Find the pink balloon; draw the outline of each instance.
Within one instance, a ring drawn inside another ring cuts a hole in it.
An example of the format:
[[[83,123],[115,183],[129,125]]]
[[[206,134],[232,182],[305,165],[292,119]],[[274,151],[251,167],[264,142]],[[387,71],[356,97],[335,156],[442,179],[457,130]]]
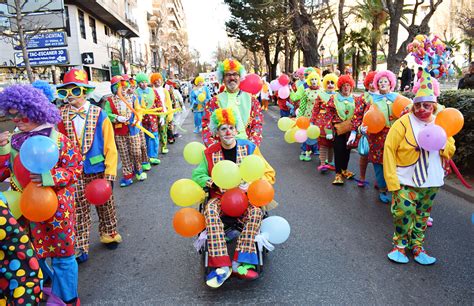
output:
[[[271,81],[270,84],[270,88],[273,89],[271,90],[275,92],[277,91],[282,87],[278,81],[279,80],[274,79],[276,80]]]
[[[246,75],[244,79],[240,81],[240,86],[239,86],[241,90],[249,93],[254,95],[259,93],[261,90],[263,86],[263,82],[260,77],[256,74],[252,73],[254,74],[250,74]]]
[[[284,86],[288,85],[290,81],[289,77],[285,74],[283,74],[278,77],[278,81],[280,84],[280,85]]]
[[[435,124],[432,124],[421,130],[418,134],[418,138],[417,140],[420,147],[428,151],[438,151],[442,149],[445,145],[447,140],[447,135],[443,128]]]
[[[307,131],[302,129],[300,129],[296,131],[295,136],[294,136],[296,141],[299,143],[303,143],[308,139],[307,135]]]
[[[288,86],[284,86],[279,89],[278,90],[278,94],[279,98],[284,99],[288,98],[290,94],[290,90]]]

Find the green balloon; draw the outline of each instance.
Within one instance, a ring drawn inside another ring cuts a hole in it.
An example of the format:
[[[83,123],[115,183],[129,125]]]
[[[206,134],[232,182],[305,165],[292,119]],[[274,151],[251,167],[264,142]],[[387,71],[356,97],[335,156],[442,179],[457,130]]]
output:
[[[307,130],[307,134],[308,138],[313,139],[317,139],[320,135],[320,129],[319,127],[315,125],[311,125]]]
[[[214,183],[219,187],[223,189],[231,189],[240,185],[241,181],[241,176],[239,167],[234,162],[227,160],[223,160],[215,164],[213,168],[211,177]]]
[[[240,165],[240,172],[243,180],[250,183],[263,177],[265,170],[265,165],[264,161],[260,156],[256,155],[249,155],[243,159]]]
[[[289,130],[285,132],[284,138],[287,143],[291,144],[296,142],[295,135],[295,134],[298,129],[297,127],[294,127]]]
[[[183,155],[185,160],[190,164],[194,165],[198,165],[203,159],[203,153],[205,149],[205,147],[202,143],[198,142],[189,142],[185,147],[183,151]]]
[[[281,131],[285,132],[289,130],[294,126],[295,126],[296,122],[291,119],[288,117],[283,117],[278,120],[278,127]]]
[[[170,196],[172,200],[176,205],[184,207],[194,205],[200,203],[204,199],[205,195],[204,191],[197,183],[190,179],[181,179],[172,184],[170,191]]]
[[[14,218],[18,220],[22,215],[22,213],[20,207],[20,201],[21,193],[17,191],[10,190],[3,192],[3,193],[7,200],[7,207],[8,205],[10,211]]]

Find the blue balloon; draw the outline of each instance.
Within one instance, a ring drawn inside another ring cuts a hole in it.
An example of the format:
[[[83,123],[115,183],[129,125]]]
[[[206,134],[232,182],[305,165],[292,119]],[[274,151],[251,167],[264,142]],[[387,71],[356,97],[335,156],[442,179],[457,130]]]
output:
[[[34,136],[27,139],[23,144],[20,149],[20,160],[24,167],[32,173],[36,174],[40,174],[45,173],[52,169],[58,161],[59,157],[59,151],[58,147],[55,142],[51,139],[45,136]]]
[[[290,234],[290,226],[288,222],[284,218],[277,216],[270,216],[262,221],[261,229],[260,230],[263,235],[267,236],[268,241],[273,244],[280,244],[285,242],[288,238]]]
[[[435,75],[435,77],[439,76],[439,70],[437,69],[433,69],[435,70],[432,70]]]
[[[455,72],[453,68],[449,68],[448,72],[449,76],[454,76]]]

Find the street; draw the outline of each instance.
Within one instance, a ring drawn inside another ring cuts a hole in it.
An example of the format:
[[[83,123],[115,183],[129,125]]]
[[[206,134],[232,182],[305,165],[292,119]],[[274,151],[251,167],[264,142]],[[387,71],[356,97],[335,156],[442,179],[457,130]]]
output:
[[[299,144],[288,145],[283,138],[283,133],[277,129],[277,112],[273,109],[265,115],[264,136],[261,148],[263,155],[276,170],[275,199],[281,204],[269,214],[285,217],[291,225],[290,239],[267,255],[263,273],[259,279],[248,283],[231,277],[220,289],[212,290],[205,285],[201,257],[193,248],[193,240],[180,237],[174,231],[172,225],[173,214],[179,209],[170,200],[169,189],[173,182],[181,178],[190,178],[193,167],[185,162],[182,156],[183,147],[190,141],[200,140],[200,136],[192,133],[192,112],[188,116],[182,127],[188,131],[171,146],[169,155],[160,155],[162,163],[148,172],[148,181],[135,183],[127,188],[114,187],[119,217],[119,230],[124,240],[117,250],[109,250],[100,244],[96,221],[93,226],[89,261],[79,266],[79,296],[83,305],[138,305],[235,303],[284,304],[308,305],[313,304],[451,304],[472,305],[474,301],[474,238],[474,226],[471,221],[474,205],[443,190],[437,196],[433,209],[434,226],[427,230],[425,248],[439,260],[434,266],[420,266],[411,259],[407,265],[398,265],[388,261],[387,254],[391,250],[392,221],[389,206],[380,203],[373,185],[373,168],[369,164],[368,175],[371,186],[362,190],[353,181],[341,186],[332,186],[333,173],[321,175],[316,172],[317,157],[310,162],[299,162]],[[351,153],[350,169],[358,174],[358,154]]]

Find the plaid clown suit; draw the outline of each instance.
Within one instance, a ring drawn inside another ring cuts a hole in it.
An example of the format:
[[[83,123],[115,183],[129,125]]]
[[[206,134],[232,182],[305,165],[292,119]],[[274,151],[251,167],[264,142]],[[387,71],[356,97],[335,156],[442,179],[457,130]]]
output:
[[[75,193],[76,213],[77,220],[76,225],[76,250],[88,253],[89,248],[91,220],[90,209],[91,206],[85,197],[85,187],[92,181],[96,179],[105,179],[109,181],[114,181],[116,177],[117,167],[117,150],[114,139],[113,128],[111,123],[106,113],[98,107],[86,102],[86,104],[78,110],[70,105],[64,106],[61,110],[62,121],[58,124],[58,130],[69,138],[81,152],[82,158],[84,164],[82,173],[78,178],[78,182]],[[99,232],[101,236],[106,235],[113,236],[117,234],[117,216],[113,194],[105,204],[100,206],[96,206],[97,213],[99,218]]]
[[[114,96],[109,98],[104,105],[104,109],[108,116],[114,127],[115,141],[122,164],[123,179],[128,180],[133,178],[134,174],[142,174],[142,163],[143,159],[142,154],[141,137],[139,129],[133,125],[135,116],[132,112],[118,96]],[[128,105],[134,108],[136,102],[133,98],[135,96],[128,96]],[[118,115],[127,118],[126,122],[122,123],[117,120]]]
[[[207,148],[204,152],[205,157],[198,167],[194,169],[192,177],[202,188],[206,186],[211,188],[211,199],[206,203],[204,212],[208,236],[209,264],[210,267],[220,267],[231,266],[231,262],[228,251],[225,239],[224,226],[221,217],[222,213],[221,209],[220,200],[222,192],[213,182],[210,176],[214,165],[218,162],[224,159],[223,151],[220,143],[216,143]],[[242,216],[238,218],[243,225],[243,229],[237,241],[237,245],[232,259],[240,263],[258,264],[258,258],[255,246],[255,237],[259,232],[263,214],[262,209],[249,204],[248,208]],[[258,155],[263,158],[257,146],[248,140],[242,140],[238,139],[235,158],[231,158],[235,163],[240,164],[244,157],[253,154]],[[275,170],[265,161],[266,169],[264,178],[273,184],[275,177]]]

